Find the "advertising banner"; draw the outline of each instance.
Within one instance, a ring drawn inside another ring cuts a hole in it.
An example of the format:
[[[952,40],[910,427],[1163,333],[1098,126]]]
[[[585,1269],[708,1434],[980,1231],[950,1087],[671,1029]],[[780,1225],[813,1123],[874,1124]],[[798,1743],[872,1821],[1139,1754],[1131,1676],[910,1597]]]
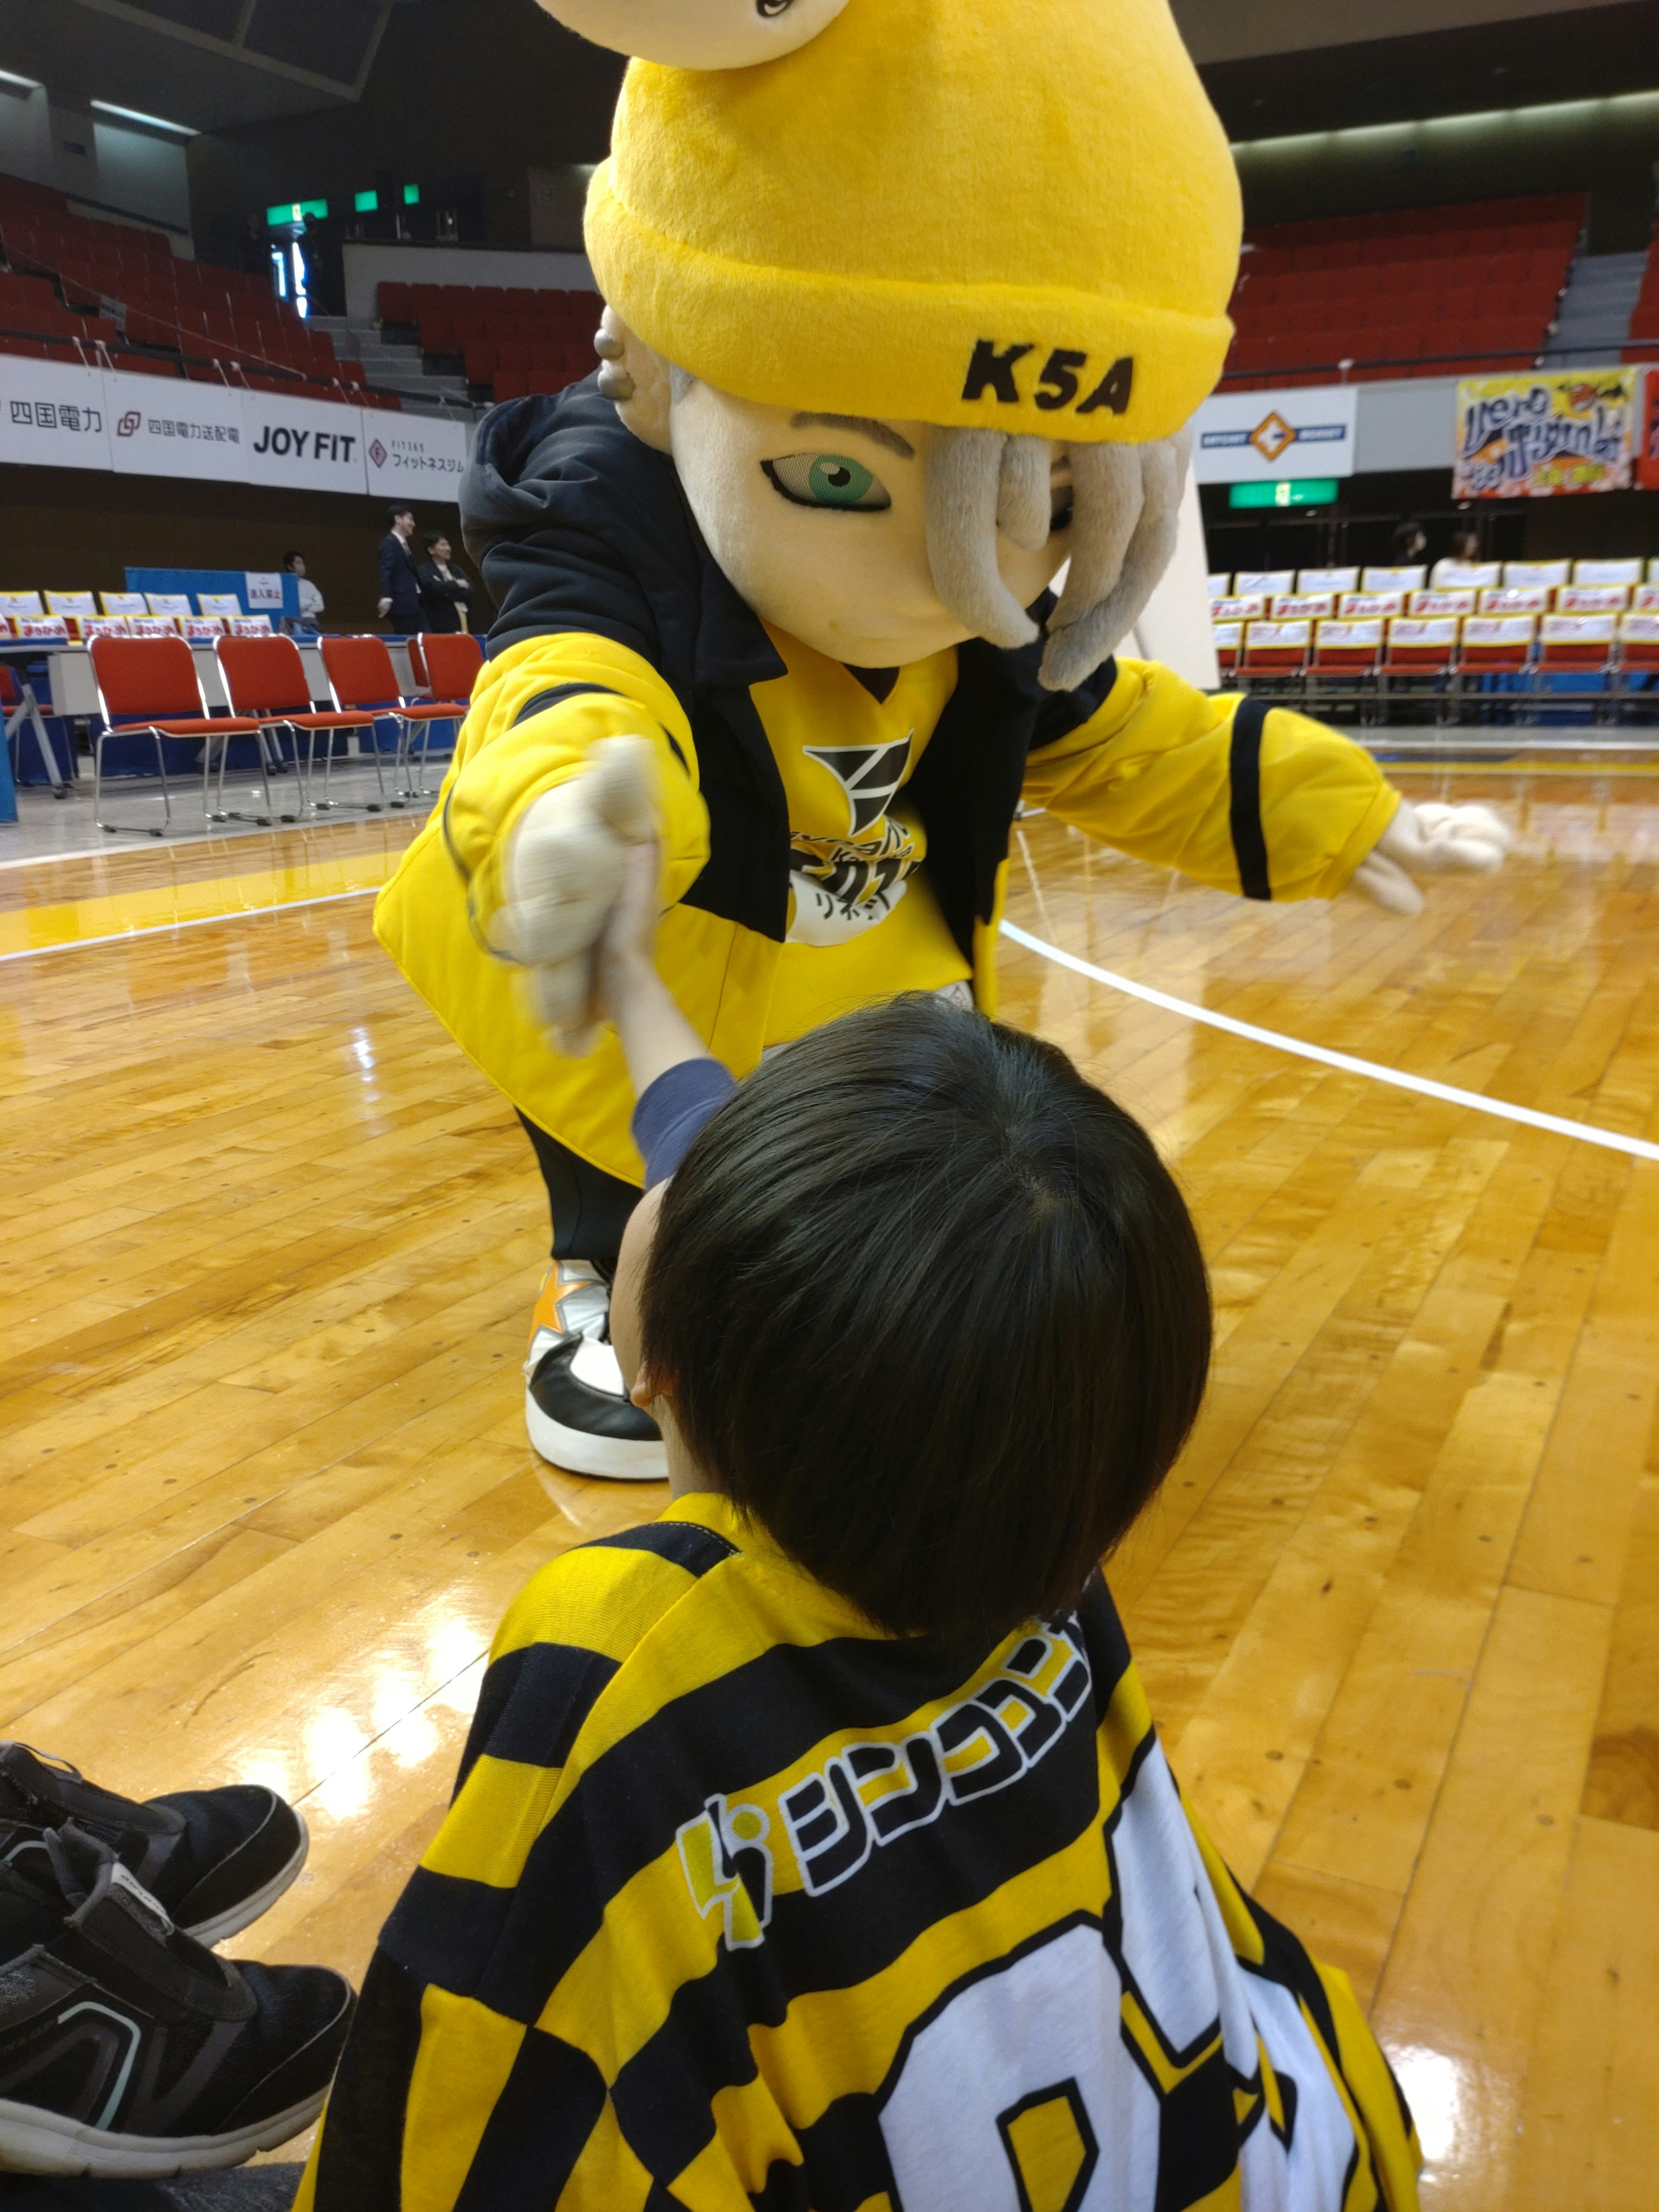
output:
[[[242,462],[242,392],[229,386],[140,375],[106,374],[103,380],[110,422],[112,465],[117,472],[223,481],[244,481],[246,473]]]
[[[3,381],[0,386],[0,461],[106,470],[112,465],[103,373],[90,368],[5,356]]]
[[[1640,428],[1637,471],[1638,482],[1645,488],[1659,489],[1659,364],[1643,372],[1644,396],[1638,419]]]
[[[364,424],[375,419],[369,410],[258,391],[240,393],[241,422],[240,470],[246,482],[361,495],[364,488]]]
[[[1455,499],[1539,497],[1626,489],[1632,485],[1636,441],[1638,372],[1632,368],[1538,371],[1463,380],[1457,388],[1457,439],[1452,490]]]
[[[1204,402],[1195,418],[1193,469],[1197,483],[1261,483],[1346,477],[1354,474],[1358,387],[1336,386],[1221,394]]]
[[[458,498],[459,480],[467,463],[469,447],[467,427],[457,421],[357,410],[362,414],[365,439],[364,462],[367,490],[378,497],[454,503]]]
[[[0,355],[0,462],[114,470],[121,473],[246,483],[447,505],[455,503],[471,445],[466,423],[210,383],[114,372]]]

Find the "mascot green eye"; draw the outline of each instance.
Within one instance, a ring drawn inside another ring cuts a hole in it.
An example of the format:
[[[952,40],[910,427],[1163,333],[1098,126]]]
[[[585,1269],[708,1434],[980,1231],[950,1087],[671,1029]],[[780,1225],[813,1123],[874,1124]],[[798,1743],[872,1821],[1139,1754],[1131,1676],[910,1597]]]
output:
[[[879,511],[890,507],[890,496],[882,482],[857,460],[842,454],[802,453],[762,463],[764,471],[781,494],[793,503],[816,507],[847,510]]]

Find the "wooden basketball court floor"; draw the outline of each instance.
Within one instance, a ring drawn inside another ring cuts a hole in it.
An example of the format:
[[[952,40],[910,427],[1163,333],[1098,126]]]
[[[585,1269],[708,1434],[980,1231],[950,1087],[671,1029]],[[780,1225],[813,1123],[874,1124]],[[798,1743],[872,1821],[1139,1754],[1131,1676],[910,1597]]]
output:
[[[1243,1881],[1356,1981],[1418,2112],[1432,2207],[1652,2212],[1659,2154],[1659,781],[1489,773],[1455,785],[1507,811],[1522,840],[1501,878],[1440,884],[1418,922],[1348,899],[1332,908],[1246,906],[1114,856],[1046,818],[1021,824],[1010,917],[1040,944],[1173,998],[1361,1062],[1334,1067],[1142,1000],[1021,945],[1004,946],[1005,1014],[1055,1038],[1152,1127],[1189,1192],[1213,1270],[1219,1346],[1205,1413],[1164,1495],[1109,1570],[1177,1773]],[[209,844],[127,848],[0,870],[0,1016],[8,1257],[0,1442],[0,1726],[127,1793],[266,1778],[304,1807],[315,1845],[302,1881],[234,1951],[362,1970],[380,1921],[442,1813],[492,1627],[517,1586],[551,1554],[659,1510],[659,1492],[538,1474],[521,1432],[520,1364],[546,1237],[540,1187],[516,1122],[373,945],[369,898],[414,825],[364,822]],[[1588,1133],[1504,1118],[1434,1086],[1527,1107]]]

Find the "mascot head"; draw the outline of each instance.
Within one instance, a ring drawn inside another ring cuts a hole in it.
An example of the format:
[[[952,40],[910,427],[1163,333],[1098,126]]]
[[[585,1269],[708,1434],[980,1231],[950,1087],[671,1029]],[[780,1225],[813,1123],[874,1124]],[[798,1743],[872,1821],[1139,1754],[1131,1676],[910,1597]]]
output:
[[[974,634],[1012,647],[1037,635],[1026,608],[1069,562],[1043,664],[1044,683],[1066,689],[1098,665],[1135,622],[1171,553],[1188,453],[1182,428],[1218,379],[1231,334],[1225,308],[1238,258],[1240,200],[1227,143],[1163,0],[542,0],[572,29],[635,56],[586,214],[587,249],[606,303],[601,386],[637,434],[672,454],[714,557],[757,612],[836,658],[863,665],[909,661]]]

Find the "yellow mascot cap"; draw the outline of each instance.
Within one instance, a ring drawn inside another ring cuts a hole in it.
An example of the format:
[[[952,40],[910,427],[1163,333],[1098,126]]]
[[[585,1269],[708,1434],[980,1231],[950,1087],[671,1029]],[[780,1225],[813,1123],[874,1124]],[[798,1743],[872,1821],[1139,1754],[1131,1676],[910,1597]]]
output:
[[[594,174],[585,218],[588,251],[602,293],[639,337],[676,364],[736,396],[819,411],[905,418],[1084,441],[1148,441],[1174,434],[1216,384],[1232,332],[1225,313],[1241,243],[1240,193],[1225,137],[1163,0],[849,0],[808,43],[753,66],[695,69],[634,60],[617,107],[611,156]]]

